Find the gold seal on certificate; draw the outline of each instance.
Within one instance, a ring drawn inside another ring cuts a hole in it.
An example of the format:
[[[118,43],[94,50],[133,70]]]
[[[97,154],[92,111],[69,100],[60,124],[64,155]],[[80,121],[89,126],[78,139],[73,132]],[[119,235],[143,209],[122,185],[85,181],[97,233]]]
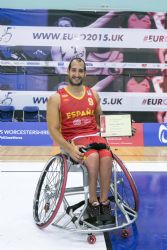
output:
[[[132,130],[131,115],[129,114],[117,114],[115,115],[101,115],[100,118],[101,135],[102,137],[127,136],[131,136],[132,134]]]

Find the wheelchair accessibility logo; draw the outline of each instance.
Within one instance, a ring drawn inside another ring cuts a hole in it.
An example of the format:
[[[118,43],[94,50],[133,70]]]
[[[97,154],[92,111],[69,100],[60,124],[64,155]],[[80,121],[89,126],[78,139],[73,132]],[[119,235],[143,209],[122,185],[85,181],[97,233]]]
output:
[[[167,143],[167,125],[162,124],[161,126],[160,124],[159,131],[159,141],[162,143]]]

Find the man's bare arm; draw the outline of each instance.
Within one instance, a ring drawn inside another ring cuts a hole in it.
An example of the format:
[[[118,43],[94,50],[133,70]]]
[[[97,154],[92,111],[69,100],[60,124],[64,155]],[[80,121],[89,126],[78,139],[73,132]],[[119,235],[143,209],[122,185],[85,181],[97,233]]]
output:
[[[47,117],[48,129],[50,133],[51,136],[56,143],[68,153],[69,153],[72,158],[76,161],[80,161],[83,155],[79,150],[78,147],[77,147],[65,140],[63,136],[60,131],[60,113],[59,109],[60,105],[60,97],[58,93],[56,93],[49,98],[47,105]]]
[[[96,123],[97,121],[98,128],[100,128],[100,115],[102,115],[102,111],[100,103],[100,99],[98,93],[95,91],[93,91],[95,97],[97,101],[97,107],[95,111]]]

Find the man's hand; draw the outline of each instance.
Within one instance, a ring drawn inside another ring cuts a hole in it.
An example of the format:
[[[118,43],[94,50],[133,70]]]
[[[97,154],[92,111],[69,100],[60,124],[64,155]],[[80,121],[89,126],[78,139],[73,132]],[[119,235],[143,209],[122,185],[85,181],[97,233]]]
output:
[[[131,128],[132,135],[133,137],[136,133],[136,128],[133,127],[133,123],[136,121],[132,120],[132,130]]]
[[[132,135],[133,137],[136,133],[136,128],[132,127]]]
[[[68,153],[69,153],[71,158],[75,161],[79,163],[80,163],[82,162],[84,157],[84,153],[83,153],[78,149],[81,147],[83,147],[83,145],[75,145],[73,141],[71,143],[72,146],[71,149]]]

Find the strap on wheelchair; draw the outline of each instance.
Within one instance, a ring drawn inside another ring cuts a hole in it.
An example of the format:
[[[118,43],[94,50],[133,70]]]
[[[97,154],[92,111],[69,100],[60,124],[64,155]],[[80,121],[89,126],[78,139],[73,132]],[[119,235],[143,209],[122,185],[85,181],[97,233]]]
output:
[[[81,152],[84,153],[88,151],[89,149],[93,149],[98,150],[105,149],[110,150],[110,147],[104,143],[90,143],[92,144],[88,144],[88,145],[81,148],[80,149]]]

